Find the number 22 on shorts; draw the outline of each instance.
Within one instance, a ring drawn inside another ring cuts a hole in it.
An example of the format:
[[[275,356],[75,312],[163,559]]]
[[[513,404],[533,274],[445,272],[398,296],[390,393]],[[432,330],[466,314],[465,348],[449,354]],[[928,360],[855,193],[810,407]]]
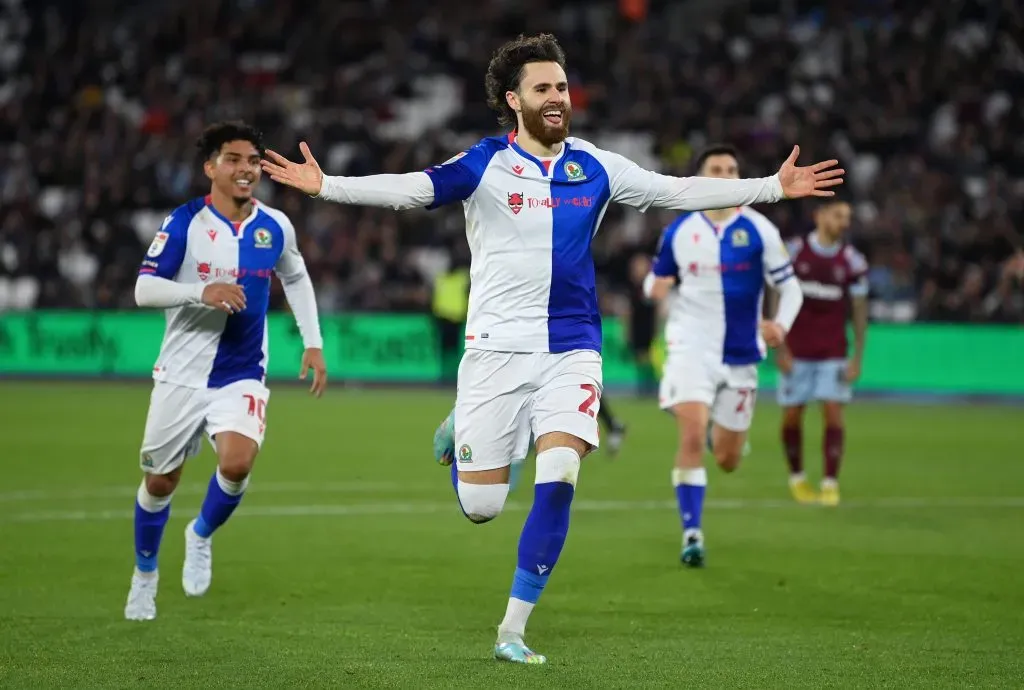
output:
[[[592,418],[596,418],[596,413],[592,406],[599,401],[600,395],[597,385],[591,384],[581,384],[580,388],[588,393],[587,397],[580,405],[578,409],[580,412],[586,414]]]

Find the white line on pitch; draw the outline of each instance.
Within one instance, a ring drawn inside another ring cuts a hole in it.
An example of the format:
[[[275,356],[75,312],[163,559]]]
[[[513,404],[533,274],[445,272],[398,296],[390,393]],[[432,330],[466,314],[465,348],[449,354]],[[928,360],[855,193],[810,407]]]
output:
[[[392,482],[356,482],[326,482],[322,483],[296,482],[255,483],[248,491],[259,494],[278,493],[367,493],[400,489],[406,490],[415,485]],[[103,498],[122,498],[137,495],[138,484],[129,484],[120,486],[94,487],[78,489],[54,490],[25,490],[0,493],[0,503]],[[201,484],[182,484],[175,490],[175,495],[204,495],[207,490],[207,483]]]
[[[439,503],[396,502],[325,505],[272,505],[240,508],[239,515],[246,517],[354,516],[420,514],[458,511],[454,498],[451,502]],[[1024,497],[924,498],[895,497],[870,500],[851,500],[844,502],[840,509],[905,509],[974,508],[1007,509],[1024,508]],[[0,522],[38,523],[56,521],[95,521],[132,519],[132,512],[124,510],[101,510],[97,511],[53,511],[20,513],[0,517]],[[675,509],[676,503],[669,501],[601,501],[579,500],[573,503],[573,511],[600,512],[655,511]],[[711,509],[734,510],[787,509],[808,510],[813,508],[797,505],[792,500],[725,499],[707,501],[706,506]],[[527,503],[509,502],[505,509],[513,511],[524,511],[529,507]]]

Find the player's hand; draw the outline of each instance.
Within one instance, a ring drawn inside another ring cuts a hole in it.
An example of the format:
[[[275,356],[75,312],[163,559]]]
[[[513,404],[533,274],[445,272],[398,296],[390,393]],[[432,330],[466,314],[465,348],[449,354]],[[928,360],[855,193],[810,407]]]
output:
[[[308,146],[305,142],[300,142],[299,148],[305,161],[301,164],[293,162],[268,148],[265,152],[266,158],[261,161],[261,166],[264,172],[270,176],[272,180],[299,190],[311,196],[317,196],[322,188],[323,173],[317,162],[312,155]]]
[[[859,378],[861,374],[861,363],[854,359],[848,362],[844,374],[844,381],[849,384],[855,383]]]
[[[793,357],[788,348],[778,348],[776,355],[776,366],[779,372],[785,375],[789,375],[793,369]]]
[[[765,320],[761,320],[760,327],[761,334],[767,345],[774,348],[783,344],[785,337],[785,332],[781,325],[773,321]]]
[[[230,314],[244,310],[246,306],[246,298],[243,288],[237,284],[215,283],[205,287],[202,294],[202,303]]]
[[[786,199],[793,199],[811,196],[820,197],[827,197],[834,196],[835,192],[828,189],[843,183],[844,169],[835,167],[839,163],[835,159],[814,164],[810,166],[798,167],[796,163],[800,152],[799,146],[794,146],[790,155],[778,171],[779,180],[782,186],[783,194]]]
[[[318,348],[309,348],[304,351],[302,358],[299,379],[306,380],[310,369],[314,371],[313,381],[309,392],[319,398],[323,393],[327,384],[327,376],[325,360],[324,359],[322,349]]]

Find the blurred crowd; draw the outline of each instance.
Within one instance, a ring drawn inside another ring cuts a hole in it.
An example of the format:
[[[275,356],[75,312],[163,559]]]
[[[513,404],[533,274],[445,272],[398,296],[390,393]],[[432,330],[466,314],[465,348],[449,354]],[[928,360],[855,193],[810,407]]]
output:
[[[934,3],[900,0],[736,2],[476,0],[469,12],[464,0],[308,0],[302,4],[264,0],[0,0],[0,310],[43,307],[129,309],[138,261],[167,211],[208,189],[192,145],[203,126],[216,119],[243,118],[263,128],[270,146],[295,157],[297,141],[306,139],[328,173],[353,175],[418,170],[448,158],[478,138],[497,133],[494,116],[483,103],[483,73],[495,45],[521,32],[554,31],[569,54],[574,133],[666,173],[688,174],[691,155],[707,143],[727,141],[741,148],[744,176],[771,174],[796,142],[804,160],[838,157],[848,170],[845,193],[856,209],[851,239],[869,258],[873,318],[1024,323],[1023,259],[1019,255],[1024,217],[1024,96],[1024,8],[1013,0]],[[399,213],[313,202],[264,180],[257,196],[292,215],[324,310],[428,311],[433,277],[467,258],[461,208]],[[595,244],[606,308],[613,312],[630,288],[632,257],[650,253],[670,214],[616,209],[608,213]],[[789,235],[810,230],[810,206],[787,202],[762,209]]]

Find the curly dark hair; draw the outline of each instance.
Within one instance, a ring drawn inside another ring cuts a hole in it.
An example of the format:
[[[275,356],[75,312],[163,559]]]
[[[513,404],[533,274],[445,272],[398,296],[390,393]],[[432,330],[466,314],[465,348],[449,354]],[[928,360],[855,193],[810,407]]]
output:
[[[207,160],[219,153],[223,145],[229,142],[241,140],[251,142],[262,158],[264,154],[264,146],[262,132],[250,125],[242,121],[226,121],[212,124],[207,127],[196,141],[196,146],[203,161]]]
[[[489,64],[485,79],[485,84],[488,106],[497,112],[499,124],[505,127],[514,127],[517,123],[516,112],[508,105],[505,95],[507,91],[518,91],[526,64],[536,62],[557,62],[564,70],[566,61],[564,52],[553,34],[544,33],[528,37],[521,35],[515,39],[507,42],[496,50]]]

